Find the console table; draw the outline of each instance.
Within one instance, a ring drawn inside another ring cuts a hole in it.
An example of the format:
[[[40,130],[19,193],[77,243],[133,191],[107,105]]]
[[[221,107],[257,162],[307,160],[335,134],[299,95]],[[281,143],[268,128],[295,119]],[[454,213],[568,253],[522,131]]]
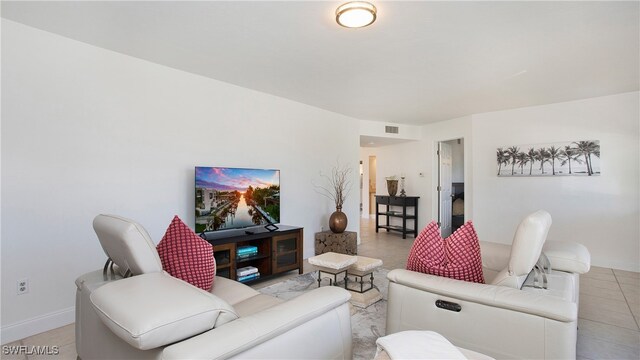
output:
[[[419,197],[407,196],[392,196],[376,195],[376,233],[381,228],[386,229],[387,232],[392,231],[401,232],[404,240],[407,234],[413,234],[414,237],[417,237],[418,227],[417,221],[418,217],[418,201]],[[391,225],[390,220],[392,218],[398,218],[402,219],[402,225]],[[381,226],[379,221],[381,215],[386,218],[386,223]],[[409,219],[412,223],[413,228],[407,228],[407,222]],[[413,208],[413,212],[408,214],[407,210],[409,208]],[[385,206],[381,212],[380,205]]]
[[[236,269],[249,266],[257,267],[261,278],[246,282],[254,281],[292,270],[298,269],[299,274],[303,274],[303,228],[278,224],[279,229],[272,231],[261,228],[255,228],[203,233],[202,237],[212,245],[216,262],[216,275],[229,278],[237,281]],[[239,259],[236,252],[237,247],[246,245],[258,247],[257,255]]]

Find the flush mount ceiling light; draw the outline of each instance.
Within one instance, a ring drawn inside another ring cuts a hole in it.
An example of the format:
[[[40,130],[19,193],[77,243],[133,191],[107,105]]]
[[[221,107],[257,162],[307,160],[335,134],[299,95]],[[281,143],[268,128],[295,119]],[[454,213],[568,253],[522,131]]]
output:
[[[375,6],[367,2],[359,1],[354,1],[343,4],[336,9],[336,20],[339,25],[349,28],[358,28],[367,26],[373,23],[376,19],[377,10]]]

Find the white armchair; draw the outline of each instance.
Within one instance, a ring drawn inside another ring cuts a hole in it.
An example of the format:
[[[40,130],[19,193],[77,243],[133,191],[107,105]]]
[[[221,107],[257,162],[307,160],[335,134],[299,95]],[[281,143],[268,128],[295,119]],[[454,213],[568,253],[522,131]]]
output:
[[[387,334],[408,330],[431,330],[440,333],[455,345],[498,358],[547,359],[574,359],[576,355],[578,296],[578,275],[589,270],[590,257],[588,251],[581,244],[561,243],[544,243],[552,220],[546,211],[538,211],[525,218],[518,227],[512,245],[481,242],[483,268],[486,284],[472,283],[399,269],[389,272],[388,277],[390,281],[387,318]],[[543,249],[549,254],[552,270],[548,276],[548,285],[546,289],[530,286],[532,269],[538,260]]]

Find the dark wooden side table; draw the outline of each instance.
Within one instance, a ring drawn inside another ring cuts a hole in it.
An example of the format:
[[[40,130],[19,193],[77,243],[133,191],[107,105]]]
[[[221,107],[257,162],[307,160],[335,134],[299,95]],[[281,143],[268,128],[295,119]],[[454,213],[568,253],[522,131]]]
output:
[[[404,240],[407,234],[413,234],[414,237],[417,237],[418,227],[418,201],[419,197],[409,196],[394,196],[376,195],[376,233],[381,228],[388,232],[393,231],[401,232]],[[400,218],[402,221],[402,225],[393,225],[389,222],[391,218]],[[385,224],[381,225],[379,220],[382,215],[386,220]],[[406,210],[413,208],[412,213]],[[379,208],[382,204],[383,208]],[[406,223],[410,220],[410,224]]]

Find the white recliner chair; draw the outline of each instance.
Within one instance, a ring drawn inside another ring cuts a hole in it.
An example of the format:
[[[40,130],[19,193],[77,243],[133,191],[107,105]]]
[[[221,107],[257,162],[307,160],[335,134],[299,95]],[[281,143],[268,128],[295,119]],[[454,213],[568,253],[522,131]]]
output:
[[[259,358],[290,359],[350,359],[352,355],[352,341],[348,291],[335,287],[325,287],[313,290],[286,302],[260,293],[245,285],[225,278],[216,277],[211,292],[207,292],[163,272],[161,262],[154,245],[145,229],[134,221],[111,215],[98,215],[94,221],[94,227],[103,248],[114,265],[107,263],[104,268],[81,276],[76,280],[76,349],[80,359],[255,359]]]
[[[517,228],[512,245],[481,242],[481,253],[486,284],[473,283],[400,269],[393,270],[387,275],[390,281],[389,290],[386,334],[409,330],[431,330],[441,334],[455,345],[497,358],[543,359],[575,359],[576,352],[579,275],[588,271],[590,266],[590,254],[583,245],[572,243],[544,243],[552,220],[547,211],[538,211],[526,217]],[[544,250],[553,270],[546,274],[546,287],[542,281],[534,283],[534,268]]]

